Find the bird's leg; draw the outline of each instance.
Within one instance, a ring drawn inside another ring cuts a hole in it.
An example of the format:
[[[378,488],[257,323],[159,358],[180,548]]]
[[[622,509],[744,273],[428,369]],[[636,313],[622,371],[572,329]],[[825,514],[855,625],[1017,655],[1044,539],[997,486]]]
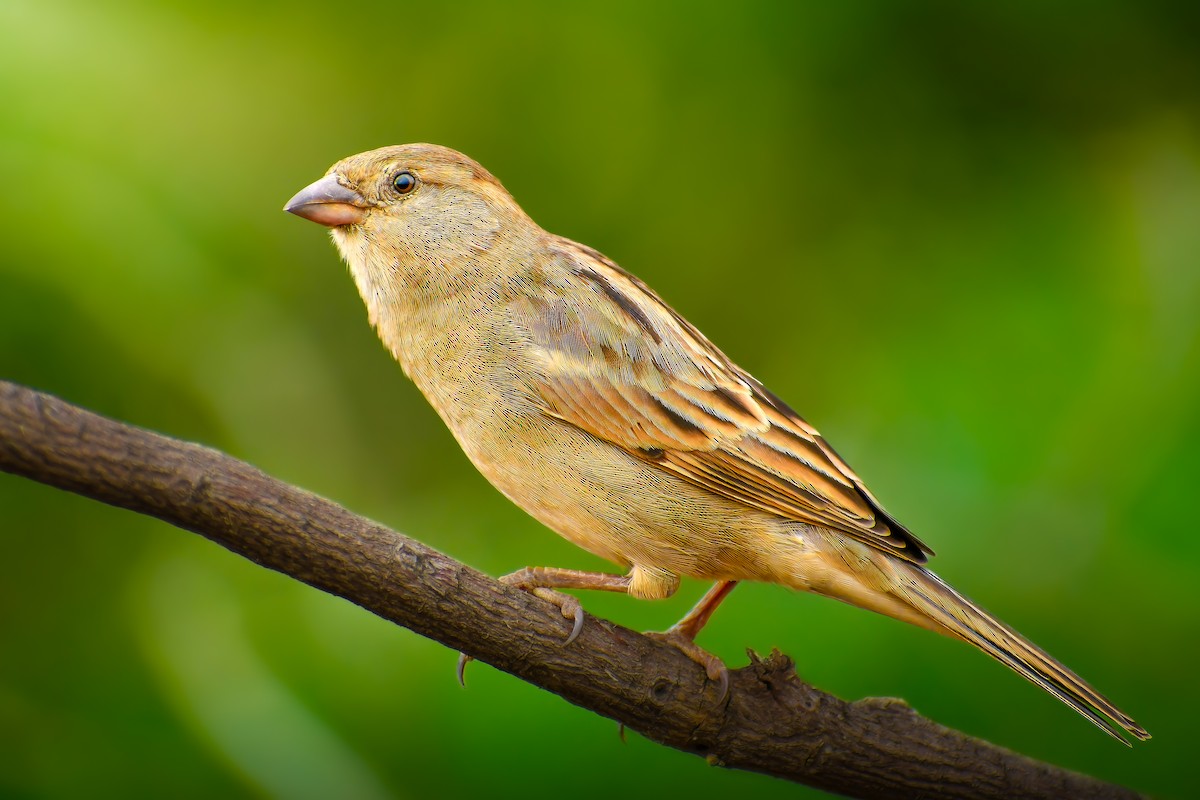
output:
[[[737,584],[737,581],[718,581],[682,619],[665,632],[648,632],[646,635],[673,645],[694,661],[704,667],[709,679],[719,684],[719,700],[723,700],[728,690],[729,680],[729,671],[720,659],[696,645],[694,640],[719,605]]]
[[[537,567],[526,567],[498,579],[503,583],[529,592],[558,606],[564,616],[574,621],[573,629],[564,644],[570,644],[578,635],[582,627],[584,616],[579,600],[573,596],[564,594],[554,589],[586,589],[617,592],[628,592],[632,576],[624,576],[559,568]]]
[[[665,633],[678,633],[693,641],[700,631],[707,623],[716,609],[737,584],[737,581],[718,581],[697,603],[682,619]]]
[[[559,589],[587,589],[618,592],[627,592],[631,582],[631,574],[625,576],[560,568],[538,567],[526,567],[522,569],[499,578],[500,582],[526,591],[550,602],[559,607],[564,617],[573,620],[573,629],[563,644],[571,644],[582,629],[584,614],[578,598],[554,590]],[[457,668],[457,674],[460,685],[464,684],[464,667],[473,658],[460,652]]]
[[[568,644],[576,638],[582,627],[584,616],[579,599],[554,590],[559,589],[588,589],[618,592],[628,592],[635,573],[624,576],[559,568],[527,567],[498,579],[503,583],[532,593],[558,606],[565,617],[574,620],[573,630],[564,644]],[[720,604],[736,585],[738,581],[718,581],[679,622],[664,632],[646,632],[647,636],[671,644],[704,668],[709,679],[719,685],[719,700],[723,700],[728,692],[729,671],[720,659],[696,645],[694,640]],[[459,683],[464,685],[464,670],[471,657],[460,652],[457,668]]]

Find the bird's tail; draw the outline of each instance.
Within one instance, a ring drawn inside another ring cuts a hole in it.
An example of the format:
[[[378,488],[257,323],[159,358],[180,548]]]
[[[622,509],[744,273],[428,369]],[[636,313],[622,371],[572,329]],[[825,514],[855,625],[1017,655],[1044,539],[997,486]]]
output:
[[[1130,744],[1109,720],[1139,740],[1150,739],[1150,734],[1072,671],[1011,628],[998,620],[929,571],[915,564],[895,564],[901,574],[899,584],[892,590],[896,595],[953,636],[972,644],[1061,700],[1107,733],[1125,744]]]

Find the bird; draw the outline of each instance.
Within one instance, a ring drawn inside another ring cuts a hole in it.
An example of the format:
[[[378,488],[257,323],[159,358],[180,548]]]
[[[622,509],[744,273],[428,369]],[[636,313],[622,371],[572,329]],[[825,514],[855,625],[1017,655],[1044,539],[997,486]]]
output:
[[[553,602],[574,625],[566,643],[576,638],[585,617],[579,600],[560,589],[596,589],[656,600],[674,594],[683,576],[712,582],[712,587],[683,619],[658,636],[701,665],[724,697],[730,680],[724,662],[695,643],[696,636],[739,581],[766,582],[823,595],[964,641],[1046,690],[1118,741],[1149,739],[1149,733],[1071,670],[928,570],[931,549],[891,515],[814,427],[718,348],[638,278],[595,249],[541,229],[488,170],[470,158],[445,146],[419,143],[384,147],[344,158],[289,200],[284,210],[329,228],[382,342],[448,427],[470,461],[499,491],[551,530],[626,571],[618,574],[529,566],[500,580]]]

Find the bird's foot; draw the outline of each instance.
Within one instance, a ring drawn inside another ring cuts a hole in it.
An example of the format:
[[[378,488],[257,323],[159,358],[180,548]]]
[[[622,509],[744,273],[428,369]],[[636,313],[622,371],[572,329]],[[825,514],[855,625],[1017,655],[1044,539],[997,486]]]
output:
[[[582,629],[585,615],[580,602],[576,597],[544,587],[529,587],[521,585],[517,580],[509,580],[510,576],[504,576],[500,580],[505,583],[516,586],[559,607],[564,618],[573,620],[572,631],[565,640],[564,645],[572,643],[577,637]]]
[[[730,681],[729,670],[719,658],[698,646],[686,633],[674,627],[664,632],[646,632],[646,636],[669,644],[680,650],[689,658],[703,667],[709,680],[718,684],[718,702],[722,702],[727,697]]]
[[[564,618],[573,620],[572,630],[564,642],[564,646],[573,642],[582,630],[585,615],[579,600],[573,596],[547,588],[528,584],[528,569],[500,577],[500,581],[533,594],[559,607]],[[465,686],[465,669],[467,664],[474,659],[470,656],[460,652],[456,668],[456,675],[461,686]]]

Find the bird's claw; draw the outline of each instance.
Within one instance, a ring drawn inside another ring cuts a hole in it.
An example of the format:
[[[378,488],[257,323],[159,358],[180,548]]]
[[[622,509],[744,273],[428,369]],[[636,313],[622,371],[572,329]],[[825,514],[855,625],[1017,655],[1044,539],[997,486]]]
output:
[[[465,653],[460,652],[459,655],[456,667],[456,673],[458,681],[461,686],[465,688],[465,669],[467,664],[474,659]]]
[[[717,704],[723,703],[728,695],[730,682],[729,669],[722,664],[719,680]]]
[[[582,631],[585,615],[579,600],[573,596],[542,587],[525,588],[516,584],[520,588],[552,603],[560,608],[562,614],[565,618],[573,620],[572,630],[564,642],[564,646],[572,643]],[[456,673],[459,684],[465,688],[465,669],[467,664],[474,659],[470,656],[460,651],[456,667]]]
[[[584,614],[581,608],[577,608],[574,613],[573,618],[573,628],[564,645],[572,643],[577,637],[582,629],[584,620]]]
[[[730,682],[729,670],[719,658],[698,646],[690,637],[674,629],[663,632],[646,632],[648,637],[670,644],[678,649],[691,659],[703,667],[709,680],[717,684],[718,692],[718,703],[723,702],[728,694]]]
[[[562,614],[565,618],[573,620],[572,630],[564,642],[564,646],[572,643],[582,630],[585,615],[580,602],[576,597],[543,587],[537,587],[527,590],[539,597],[552,603],[560,608]]]

